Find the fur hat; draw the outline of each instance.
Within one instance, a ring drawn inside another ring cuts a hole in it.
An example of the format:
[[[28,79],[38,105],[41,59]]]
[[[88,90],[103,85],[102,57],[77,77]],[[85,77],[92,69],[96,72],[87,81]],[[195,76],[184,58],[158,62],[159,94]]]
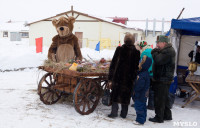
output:
[[[134,35],[128,32],[127,32],[124,38],[124,43],[127,44],[134,44],[135,43],[135,39]]]
[[[156,43],[160,42],[164,42],[168,43],[169,42],[169,38],[167,36],[163,35],[159,35],[158,37],[157,35],[157,39]]]

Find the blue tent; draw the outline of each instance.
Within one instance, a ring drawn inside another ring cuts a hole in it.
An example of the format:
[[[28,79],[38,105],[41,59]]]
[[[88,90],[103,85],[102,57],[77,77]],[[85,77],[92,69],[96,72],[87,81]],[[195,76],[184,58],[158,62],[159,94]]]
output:
[[[186,35],[199,36],[200,34],[200,17],[196,17],[194,18],[182,19],[176,20],[178,19],[172,19],[171,24],[171,29],[174,29],[179,30],[180,34],[182,35]]]
[[[191,36],[200,36],[200,17],[194,17],[196,18],[179,19],[172,19],[171,24],[171,30],[173,30],[174,31],[170,31],[165,35],[169,36],[170,35],[171,40],[173,40],[172,43],[177,53],[178,57],[176,59],[177,63],[177,69],[187,69],[187,67],[186,66],[178,65],[179,56],[181,56],[180,50],[180,46],[182,43],[182,35],[183,35],[187,36],[191,38]],[[175,76],[174,81],[174,82],[170,87],[170,92],[173,93],[174,93],[177,87],[177,76]],[[194,42],[189,42],[192,44],[194,44]],[[174,38],[174,40],[172,39]]]

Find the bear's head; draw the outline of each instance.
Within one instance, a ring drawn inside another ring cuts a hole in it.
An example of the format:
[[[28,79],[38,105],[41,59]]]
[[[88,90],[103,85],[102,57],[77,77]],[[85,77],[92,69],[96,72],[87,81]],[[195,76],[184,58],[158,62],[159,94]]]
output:
[[[58,19],[53,19],[52,22],[53,25],[55,26],[58,33],[60,37],[66,37],[70,35],[71,35],[71,34],[73,30],[74,25],[73,27],[73,25],[75,21],[75,18],[71,16],[67,18],[63,16],[61,17],[57,20]]]

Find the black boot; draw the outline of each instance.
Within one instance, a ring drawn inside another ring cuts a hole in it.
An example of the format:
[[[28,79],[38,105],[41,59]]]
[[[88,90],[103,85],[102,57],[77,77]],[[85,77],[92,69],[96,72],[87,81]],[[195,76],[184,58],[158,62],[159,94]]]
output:
[[[111,112],[108,116],[108,117],[113,118],[117,117],[118,115],[118,110],[119,106],[118,108],[118,103],[112,103],[112,108]]]
[[[172,120],[172,117],[164,117],[164,120],[168,121]]]
[[[163,120],[159,120],[159,119],[155,117],[153,118],[149,118],[149,121],[157,123],[163,123]]]
[[[121,105],[122,108],[120,116],[123,118],[126,118],[128,111],[128,105]]]

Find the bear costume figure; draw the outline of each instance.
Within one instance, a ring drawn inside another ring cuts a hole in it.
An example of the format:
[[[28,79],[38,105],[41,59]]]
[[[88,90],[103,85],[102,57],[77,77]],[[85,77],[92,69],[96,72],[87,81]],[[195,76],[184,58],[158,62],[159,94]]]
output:
[[[62,16],[58,20],[53,18],[52,23],[55,27],[57,31],[58,35],[54,36],[52,39],[53,42],[52,43],[49,49],[48,54],[48,59],[53,60],[51,61],[62,62],[67,62],[72,59],[78,60],[82,60],[82,56],[80,48],[78,42],[78,38],[72,33],[74,25],[73,27],[73,25],[75,21],[75,18],[71,16],[67,18]]]

